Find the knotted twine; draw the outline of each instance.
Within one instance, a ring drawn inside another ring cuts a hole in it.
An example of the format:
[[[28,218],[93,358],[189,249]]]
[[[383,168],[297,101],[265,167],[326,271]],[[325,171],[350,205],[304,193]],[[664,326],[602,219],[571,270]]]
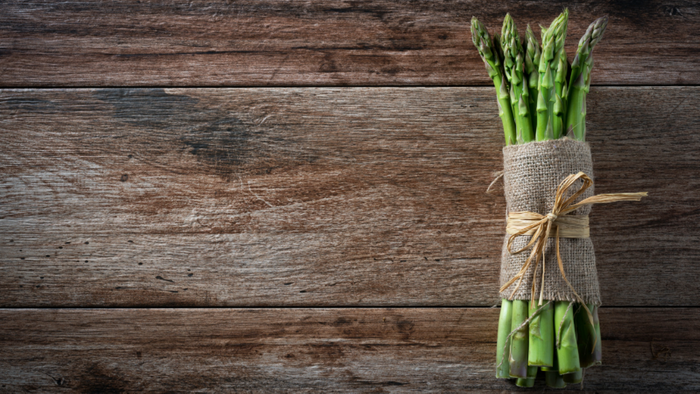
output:
[[[528,324],[535,317],[552,301],[579,301],[593,324],[593,317],[586,304],[601,305],[594,252],[590,236],[588,215],[593,204],[627,201],[638,201],[648,193],[622,193],[593,195],[592,168],[590,149],[587,143],[564,139],[504,147],[504,186],[507,204],[508,218],[502,258],[500,295],[506,299],[536,300],[539,282],[539,308],[524,322],[510,333],[508,338]],[[555,274],[545,269],[548,255],[552,259],[552,242],[555,249],[559,272]],[[540,258],[542,262],[540,280],[536,280]],[[532,249],[527,259],[521,252]],[[576,291],[575,287],[583,290],[583,297]],[[566,273],[574,271],[570,281]],[[508,288],[514,285],[513,291],[507,294]],[[582,185],[576,190],[576,184]],[[521,288],[524,281],[527,285]]]
[[[582,172],[567,176],[558,186],[555,196],[555,202],[551,212],[546,215],[530,212],[511,212],[508,216],[507,233],[512,235],[508,238],[506,246],[509,254],[517,254],[529,249],[533,249],[520,271],[507,282],[501,286],[501,291],[505,291],[508,287],[517,281],[517,285],[509,297],[511,299],[522,283],[526,271],[534,261],[536,272],[540,256],[542,260],[541,288],[538,305],[542,305],[544,296],[545,276],[545,269],[544,248],[549,237],[555,237],[557,262],[562,278],[578,301],[584,306],[589,313],[584,301],[567,279],[559,249],[560,237],[579,239],[589,238],[588,216],[563,216],[583,206],[604,203],[609,203],[623,201],[640,201],[642,197],[646,196],[647,192],[604,194],[591,196],[578,203],[573,202],[593,184],[592,179]],[[523,235],[532,235],[527,245],[517,251],[512,251],[512,244],[516,237]],[[583,180],[583,185],[569,197],[564,198],[568,191],[579,179]],[[535,280],[532,284],[531,300],[535,300]]]

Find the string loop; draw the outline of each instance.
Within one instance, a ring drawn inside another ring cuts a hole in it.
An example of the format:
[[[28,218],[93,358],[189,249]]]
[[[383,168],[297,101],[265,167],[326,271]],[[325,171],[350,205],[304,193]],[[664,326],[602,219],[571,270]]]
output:
[[[521,285],[527,271],[534,262],[534,271],[537,272],[537,268],[540,258],[543,262],[542,279],[542,287],[544,287],[544,263],[547,238],[555,238],[557,262],[563,279],[577,299],[585,309],[592,324],[593,318],[592,314],[566,277],[559,249],[559,238],[589,238],[588,216],[566,215],[585,205],[626,201],[640,201],[642,197],[647,196],[647,192],[603,194],[595,195],[578,202],[574,203],[594,182],[583,171],[567,176],[558,186],[552,211],[545,216],[534,212],[511,212],[508,217],[507,231],[510,236],[507,242],[507,249],[510,254],[518,254],[531,249],[530,255],[523,265],[519,272],[503,285],[500,289],[501,293],[517,281],[516,285],[508,299],[511,300]],[[531,235],[530,241],[520,250],[512,251],[512,245],[516,238],[523,235]],[[579,179],[584,181],[580,189],[567,198],[567,192]],[[531,300],[535,301],[535,280],[533,279]],[[538,305],[542,305],[544,292],[541,291]]]

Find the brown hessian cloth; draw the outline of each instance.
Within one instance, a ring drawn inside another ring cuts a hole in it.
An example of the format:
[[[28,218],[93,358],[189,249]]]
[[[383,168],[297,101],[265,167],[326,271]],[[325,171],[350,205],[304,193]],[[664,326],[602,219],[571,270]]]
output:
[[[558,185],[568,176],[582,172],[593,180],[593,172],[590,148],[587,143],[568,139],[555,140],[508,146],[503,149],[504,163],[504,186],[508,212],[530,211],[545,216],[553,210]],[[532,282],[535,277],[534,295],[542,296],[544,300],[579,301],[570,287],[572,287],[585,303],[599,305],[601,301],[593,244],[590,238],[559,238],[559,251],[566,277],[572,286],[567,285],[557,264],[555,239],[552,233],[547,241],[544,253],[545,265],[544,290],[541,291],[543,261],[531,265],[524,274],[522,282],[513,295],[517,282],[513,283],[500,294],[502,298],[528,300],[532,298]],[[506,234],[503,246],[500,281],[501,286],[507,283],[519,272],[530,255],[529,250],[514,255],[508,251],[507,244],[510,234]],[[531,235],[521,235],[514,238],[510,251],[517,251],[526,246],[531,239]],[[591,205],[585,205],[566,215],[587,217],[591,210]],[[583,181],[578,179],[564,195],[567,199],[582,187]],[[595,194],[592,185],[582,193],[574,202],[578,202]]]

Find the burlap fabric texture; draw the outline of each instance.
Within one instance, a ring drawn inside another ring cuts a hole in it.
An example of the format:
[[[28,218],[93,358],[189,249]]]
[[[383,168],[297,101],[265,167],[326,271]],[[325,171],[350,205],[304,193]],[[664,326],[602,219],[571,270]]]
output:
[[[593,179],[593,173],[590,149],[587,143],[568,139],[555,140],[508,146],[503,149],[504,163],[504,186],[508,212],[528,211],[546,215],[552,210],[557,186],[568,176],[582,171]],[[567,278],[576,291],[586,303],[600,305],[601,301],[593,246],[590,238],[577,239],[560,238],[559,243],[560,253]],[[569,287],[563,279],[557,262],[554,238],[548,238],[545,254],[545,277],[543,298],[547,300],[578,301]],[[530,254],[530,250],[517,254],[510,254],[505,246],[510,235],[506,234],[503,246],[500,281],[501,287],[518,273]],[[534,271],[533,263],[512,299],[529,300],[532,295],[532,283]],[[530,240],[531,236],[517,236],[510,250],[516,251],[524,247]],[[537,299],[540,293],[542,263],[540,260],[535,278]],[[589,215],[591,206],[585,206],[567,215]],[[503,298],[509,298],[517,282],[499,294]],[[591,186],[576,201],[580,201],[595,194]],[[578,181],[566,195],[569,196],[579,189],[582,183]]]

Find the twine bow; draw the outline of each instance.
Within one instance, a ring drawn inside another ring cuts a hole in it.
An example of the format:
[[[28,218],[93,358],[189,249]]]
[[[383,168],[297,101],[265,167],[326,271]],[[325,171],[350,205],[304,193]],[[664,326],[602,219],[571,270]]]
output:
[[[514,283],[518,282],[509,298],[510,301],[519,288],[529,267],[535,262],[534,272],[536,273],[540,256],[543,262],[539,301],[538,306],[543,304],[545,269],[545,251],[547,240],[554,229],[557,261],[563,279],[578,300],[585,309],[592,324],[593,320],[591,312],[566,277],[559,249],[559,236],[569,238],[589,238],[588,216],[564,216],[583,206],[587,205],[625,201],[640,201],[642,197],[647,196],[647,192],[631,193],[619,193],[594,195],[577,203],[573,202],[594,183],[584,172],[568,175],[558,186],[552,211],[546,215],[530,212],[514,212],[509,214],[508,231],[511,235],[507,242],[507,251],[512,254],[518,254],[532,248],[530,255],[519,272],[500,288],[500,292],[504,291]],[[515,238],[522,235],[532,235],[528,244],[520,250],[513,252],[511,248]],[[579,178],[584,182],[581,188],[565,200],[567,192]],[[534,304],[536,288],[533,277],[531,299]],[[560,226],[565,230],[560,235]]]

